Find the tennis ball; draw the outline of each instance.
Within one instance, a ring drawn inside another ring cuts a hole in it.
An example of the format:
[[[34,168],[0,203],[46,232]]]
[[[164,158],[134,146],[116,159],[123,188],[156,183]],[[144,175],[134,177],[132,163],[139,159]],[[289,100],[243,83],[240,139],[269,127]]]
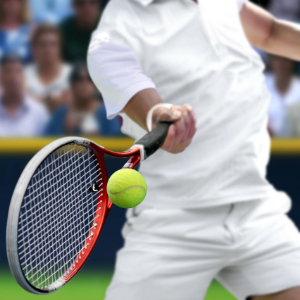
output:
[[[119,207],[124,208],[132,208],[137,206],[145,199],[147,192],[147,185],[145,180],[143,176],[138,172],[132,169],[121,169],[113,174],[110,178],[107,185],[107,189],[108,195],[110,199],[113,203]]]

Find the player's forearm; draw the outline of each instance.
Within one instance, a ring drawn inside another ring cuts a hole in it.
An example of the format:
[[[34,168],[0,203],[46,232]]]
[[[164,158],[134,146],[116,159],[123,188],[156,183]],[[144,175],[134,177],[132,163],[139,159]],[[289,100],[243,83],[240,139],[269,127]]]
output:
[[[131,119],[140,126],[146,130],[150,130],[154,128],[161,122],[173,122],[169,129],[168,135],[162,148],[167,151],[173,153],[179,153],[185,150],[189,146],[196,131],[196,119],[192,107],[188,105],[178,106],[155,106],[158,104],[164,104],[164,102],[156,90],[154,82],[150,78],[145,75],[136,58],[133,52],[128,46],[101,39],[94,39],[91,43],[89,50],[88,59],[89,72],[94,82],[103,95],[109,117],[113,117],[122,111]]]
[[[269,53],[287,57],[296,60],[300,60],[300,26],[291,22],[281,21],[277,19],[268,12],[249,2],[246,3],[241,11],[240,16],[245,33],[250,43],[255,46]]]
[[[146,119],[147,119],[147,115],[151,108],[160,103],[164,103],[164,102],[161,98],[158,93],[155,89],[146,89],[137,93],[127,104],[124,108],[123,111],[127,116],[146,130],[147,130]]]
[[[182,106],[172,106],[170,109],[164,106],[154,107],[158,104],[164,104],[164,102],[159,95],[156,89],[145,89],[136,94],[127,104],[123,110],[124,113],[135,122],[146,130],[150,130],[149,124],[147,124],[148,114],[153,107],[154,109],[149,117],[152,129],[160,122],[174,122],[174,124],[170,126],[167,138],[163,147],[162,148],[167,151],[173,153],[179,153],[185,150],[190,144],[197,129],[197,127],[195,115],[191,106],[186,104]]]
[[[286,57],[295,60],[300,60],[300,26],[295,23],[274,19],[272,23],[272,29],[270,37],[267,39],[263,45],[263,50],[269,53],[278,55]]]

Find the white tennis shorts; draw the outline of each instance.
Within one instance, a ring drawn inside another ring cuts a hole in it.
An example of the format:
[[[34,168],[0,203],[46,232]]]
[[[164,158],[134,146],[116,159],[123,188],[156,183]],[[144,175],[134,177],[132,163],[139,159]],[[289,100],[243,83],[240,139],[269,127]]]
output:
[[[108,289],[106,300],[200,300],[204,298],[211,281],[215,278],[237,298],[243,300],[250,296],[269,294],[300,286],[300,235],[298,230],[286,214],[290,210],[291,202],[286,194],[277,192],[272,198],[264,200],[244,202],[216,207],[196,209],[160,209],[148,207],[141,207],[129,210],[127,214],[127,222],[124,227],[123,232],[125,240],[125,247],[118,252],[115,272],[112,283]]]

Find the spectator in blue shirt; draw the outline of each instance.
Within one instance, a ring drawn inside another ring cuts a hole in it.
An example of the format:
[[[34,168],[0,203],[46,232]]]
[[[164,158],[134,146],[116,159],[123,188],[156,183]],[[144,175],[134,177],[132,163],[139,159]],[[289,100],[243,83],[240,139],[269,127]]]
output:
[[[73,135],[83,135],[90,136],[94,135],[107,136],[114,136],[121,135],[120,126],[121,125],[119,119],[107,120],[105,108],[97,96],[97,90],[90,77],[85,63],[77,63],[71,73],[70,80],[72,96],[71,104],[62,106],[56,110],[47,127],[45,134],[50,136]]]
[[[33,16],[34,21],[38,23],[47,23],[58,24],[68,17],[74,13],[72,6],[72,0],[30,0],[29,5],[30,3],[30,9]]]
[[[0,137],[23,136],[37,136],[42,134],[48,121],[48,114],[45,106],[30,98],[24,91],[24,74],[23,65],[20,59],[14,55],[6,55],[0,61],[0,82],[2,89],[2,93],[0,99]]]
[[[22,62],[27,62],[31,60],[30,41],[30,36],[32,31],[34,27],[31,22],[30,15],[27,4],[27,0],[0,0],[0,59],[6,54],[16,54],[24,61]]]

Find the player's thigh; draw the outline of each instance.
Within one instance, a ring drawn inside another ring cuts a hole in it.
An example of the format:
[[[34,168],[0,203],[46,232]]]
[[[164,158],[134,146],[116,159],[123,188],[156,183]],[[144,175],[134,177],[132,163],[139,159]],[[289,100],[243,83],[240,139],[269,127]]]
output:
[[[255,296],[249,297],[249,300],[300,300],[300,286],[298,287],[297,287],[287,290],[274,294],[269,295]]]
[[[224,264],[224,255],[221,241],[217,242],[210,241],[212,234],[216,240],[218,235],[223,237],[221,229],[215,228],[213,233],[211,231],[214,225],[210,227],[201,225],[201,221],[205,217],[203,212],[203,218],[194,212],[186,212],[174,209],[168,210],[149,209],[138,213],[136,217],[129,217],[124,233],[125,237],[125,247],[118,252],[115,273],[111,284],[107,292],[107,300],[119,300],[121,296],[123,300],[169,300],[200,300],[204,298],[208,287],[215,276]],[[210,230],[210,235],[204,231]],[[197,226],[202,226],[199,230]]]
[[[300,285],[300,235],[299,231],[290,219],[283,213],[278,210],[271,213],[273,208],[276,204],[276,201],[270,203],[256,211],[252,218],[246,221],[240,233],[239,244],[232,262],[217,275],[217,279],[239,299],[244,300],[254,295],[274,295],[278,296],[282,293],[287,293],[294,294],[292,291]]]
[[[157,253],[151,253],[144,250],[136,250],[132,252],[125,248],[119,252],[116,265],[115,273],[112,282],[107,291],[106,300],[142,300],[199,300],[204,299],[207,290],[212,280],[218,271],[217,269],[205,269],[207,270],[196,269],[194,265],[198,263],[187,257],[183,259],[168,256]]]

